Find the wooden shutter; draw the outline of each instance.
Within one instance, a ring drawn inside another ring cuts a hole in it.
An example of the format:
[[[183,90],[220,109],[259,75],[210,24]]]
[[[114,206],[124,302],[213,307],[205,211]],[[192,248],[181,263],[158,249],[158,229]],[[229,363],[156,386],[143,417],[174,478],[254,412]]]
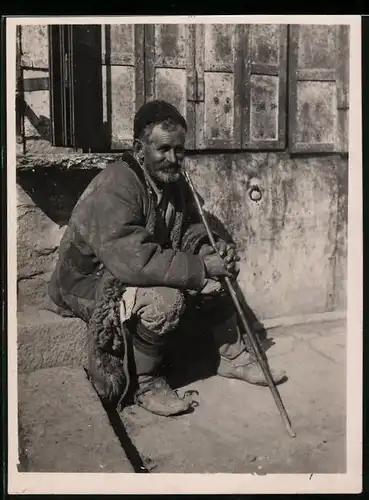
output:
[[[50,88],[50,107],[52,144],[56,146],[80,148],[86,150],[98,150],[103,146],[102,123],[102,89],[101,54],[101,25],[50,25],[49,30]]]
[[[195,126],[194,122],[195,116],[195,102],[196,78],[194,64],[194,26],[186,24],[157,24],[153,25],[145,25],[145,92],[146,102],[155,99],[164,99],[177,107],[186,119],[188,127],[186,149],[193,149],[195,144],[194,138]]]
[[[133,138],[133,122],[135,113],[144,102],[144,62],[143,58],[144,36],[144,25],[122,24],[104,26],[103,42],[103,112],[107,141],[111,150],[131,148]]]
[[[286,121],[287,35],[287,26],[275,24],[256,24],[245,26],[245,58],[243,136],[242,147],[249,149],[285,149]]]
[[[217,149],[237,149],[241,147],[242,139],[241,129],[242,109],[242,45],[244,25],[213,24],[196,25],[196,59],[197,81],[196,138],[196,149],[210,148]]]
[[[333,25],[291,25],[290,30],[290,66],[289,125],[290,147],[291,152],[333,152],[342,150],[340,135],[340,125],[338,117],[338,108],[345,105],[339,94],[340,79],[339,75],[340,61],[339,26]]]

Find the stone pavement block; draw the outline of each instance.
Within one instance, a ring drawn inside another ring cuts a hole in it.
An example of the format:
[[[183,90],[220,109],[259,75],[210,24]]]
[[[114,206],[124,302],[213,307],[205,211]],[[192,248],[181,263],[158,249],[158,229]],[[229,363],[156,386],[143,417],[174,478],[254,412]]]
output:
[[[76,318],[64,318],[52,312],[31,308],[27,308],[17,314],[18,328],[18,335],[17,339],[18,347],[18,369],[22,372],[28,372],[43,368],[49,368],[55,366],[81,366],[86,358],[86,326],[84,322]]]
[[[155,416],[136,406],[126,407],[121,414],[127,430],[139,453],[148,458],[155,464],[154,473],[330,473],[345,472],[345,421],[346,413],[345,390],[345,371],[339,363],[334,363],[312,350],[307,341],[296,340],[291,350],[291,342],[281,343],[280,354],[272,357],[271,363],[278,368],[282,367],[286,369],[289,379],[286,383],[279,386],[279,390],[297,436],[294,440],[288,436],[269,389],[215,376],[193,382],[177,389],[181,396],[187,391],[199,391],[191,397],[199,404],[192,413],[172,418]],[[253,456],[257,458],[253,461],[249,458]]]
[[[308,344],[315,350],[324,356],[328,358],[337,363],[344,363],[346,358],[345,337],[344,333],[339,333],[341,334],[330,335],[326,337],[322,337],[311,339]]]
[[[295,338],[291,336],[281,337],[275,337],[274,339],[272,334],[267,337],[273,342],[273,345],[267,349],[267,354],[268,358],[273,358],[273,357],[282,355],[292,351],[296,342],[297,342]]]
[[[86,377],[83,369],[77,369],[57,367],[39,370],[30,374],[20,374],[18,382],[19,410],[22,464],[23,472],[134,472],[116,436],[98,397]]]

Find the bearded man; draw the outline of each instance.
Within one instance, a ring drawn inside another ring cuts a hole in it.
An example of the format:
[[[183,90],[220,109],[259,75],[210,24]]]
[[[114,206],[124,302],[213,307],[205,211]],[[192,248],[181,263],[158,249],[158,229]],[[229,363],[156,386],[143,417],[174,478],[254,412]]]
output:
[[[144,104],[137,112],[134,121],[133,152],[124,154],[121,160],[109,165],[96,176],[81,196],[73,211],[59,250],[59,258],[49,286],[50,296],[61,309],[69,310],[88,324],[88,364],[86,368],[92,383],[103,401],[115,406],[123,402],[132,381],[135,385],[134,398],[136,403],[152,413],[168,416],[187,412],[191,403],[181,398],[169,385],[162,372],[163,359],[170,340],[184,330],[180,328],[185,312],[193,317],[205,310],[208,323],[220,356],[218,375],[254,384],[266,385],[262,370],[248,350],[238,327],[235,311],[229,297],[222,289],[219,281],[223,276],[234,277],[237,272],[237,257],[234,245],[227,243],[215,232],[215,236],[221,257],[210,246],[205,228],[199,218],[188,186],[181,172],[185,151],[186,121],[175,107],[163,100],[156,100]],[[285,371],[270,369],[277,384],[285,377]]]

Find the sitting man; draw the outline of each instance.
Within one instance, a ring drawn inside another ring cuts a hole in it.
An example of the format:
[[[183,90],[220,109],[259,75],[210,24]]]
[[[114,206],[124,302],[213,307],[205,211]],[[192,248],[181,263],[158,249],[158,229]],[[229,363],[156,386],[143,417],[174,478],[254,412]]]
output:
[[[187,126],[184,118],[175,107],[165,101],[157,100],[143,105],[135,115],[133,153],[125,153],[120,161],[110,164],[95,177],[77,202],[60,245],[59,258],[49,286],[50,297],[59,307],[70,311],[88,324],[88,364],[86,370],[93,385],[103,401],[114,406],[122,403],[133,377],[135,384],[135,402],[152,413],[168,416],[185,412],[191,404],[171,389],[161,370],[166,349],[176,332],[186,331],[179,328],[185,312],[193,317],[205,307],[209,327],[220,355],[217,373],[221,376],[266,386],[263,373],[256,361],[248,351],[237,324],[236,314],[229,297],[221,288],[219,278],[235,276],[238,258],[233,245],[221,239],[220,234],[214,233],[222,259],[210,246],[205,229],[196,210],[191,191],[181,172]],[[276,384],[285,376],[284,372],[271,369]]]

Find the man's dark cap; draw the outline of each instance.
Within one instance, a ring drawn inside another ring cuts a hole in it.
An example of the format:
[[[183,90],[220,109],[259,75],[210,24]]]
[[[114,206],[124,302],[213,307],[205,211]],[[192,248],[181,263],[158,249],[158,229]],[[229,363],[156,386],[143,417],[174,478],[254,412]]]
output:
[[[134,140],[140,137],[146,126],[153,124],[157,124],[169,119],[183,127],[187,132],[187,125],[185,119],[175,106],[163,100],[154,100],[146,103],[140,107],[135,116],[134,121]]]

